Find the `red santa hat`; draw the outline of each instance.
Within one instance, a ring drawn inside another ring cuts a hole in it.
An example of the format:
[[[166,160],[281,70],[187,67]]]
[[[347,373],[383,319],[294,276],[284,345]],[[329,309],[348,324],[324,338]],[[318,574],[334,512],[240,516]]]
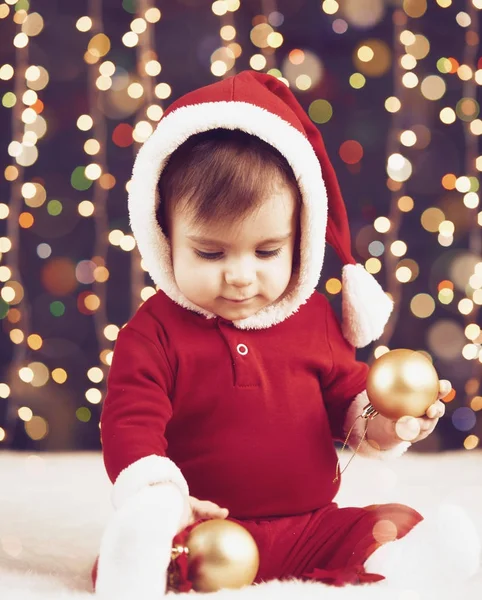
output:
[[[292,290],[280,300],[252,316],[233,323],[240,329],[266,328],[282,321],[298,310],[314,292],[323,263],[326,241],[334,248],[342,262],[342,330],[347,340],[356,347],[362,347],[380,337],[394,305],[376,280],[361,264],[357,264],[352,255],[349,227],[346,210],[335,173],[326,151],[322,136],[285,83],[270,75],[246,70],[235,76],[193,91],[175,101],[165,112],[155,131],[142,147],[137,155],[129,190],[129,210],[131,226],[146,267],[156,285],[178,304],[211,318],[216,316],[189,301],[177,287],[172,268],[169,244],[156,219],[156,210],[160,201],[157,183],[170,155],[192,135],[217,128],[242,130],[263,140],[278,150],[286,159],[294,172],[302,197],[299,277]]]

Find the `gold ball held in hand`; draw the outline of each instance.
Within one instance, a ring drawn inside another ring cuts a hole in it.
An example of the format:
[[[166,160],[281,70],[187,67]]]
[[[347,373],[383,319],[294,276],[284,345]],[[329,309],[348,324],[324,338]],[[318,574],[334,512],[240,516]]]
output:
[[[188,553],[189,577],[192,582],[194,590],[201,592],[212,592],[225,588],[240,588],[253,583],[259,567],[259,554],[257,545],[250,533],[242,526],[232,521],[221,519],[212,519],[201,523],[192,529],[186,542]]]
[[[372,407],[383,416],[395,420],[405,416],[418,417],[424,416],[428,407],[437,400],[439,393],[439,379],[436,371],[429,359],[419,352],[406,349],[397,349],[388,352],[377,358],[369,370],[366,388],[367,394]]]

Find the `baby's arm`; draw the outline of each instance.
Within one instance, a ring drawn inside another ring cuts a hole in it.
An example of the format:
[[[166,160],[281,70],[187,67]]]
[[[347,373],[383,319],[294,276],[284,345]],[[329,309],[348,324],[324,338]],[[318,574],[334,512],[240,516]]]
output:
[[[95,594],[103,598],[122,600],[137,597],[158,599],[165,593],[167,568],[169,563],[173,537],[188,523],[191,516],[188,485],[179,468],[166,456],[167,444],[164,433],[172,412],[169,393],[173,383],[171,369],[161,343],[153,335],[149,337],[128,325],[119,333],[108,381],[108,391],[101,418],[101,433],[104,462],[109,476],[114,485],[112,499],[115,511],[108,523],[101,542]]]

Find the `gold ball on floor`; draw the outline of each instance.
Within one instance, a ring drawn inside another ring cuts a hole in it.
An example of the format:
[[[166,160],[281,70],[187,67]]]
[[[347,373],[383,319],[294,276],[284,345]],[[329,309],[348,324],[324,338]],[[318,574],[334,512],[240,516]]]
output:
[[[437,373],[431,362],[421,353],[406,349],[397,349],[388,352],[379,357],[370,368],[367,380],[366,391],[371,404],[375,410],[384,416],[391,419],[398,419],[403,416],[420,417],[424,416],[428,407],[437,400],[439,392],[439,381]]]
[[[259,554],[257,546],[251,534],[242,526],[231,521],[220,519],[214,519],[201,523],[192,530],[186,542],[188,550],[189,577],[195,590],[201,592],[212,592],[224,588],[238,588],[252,584],[256,576],[259,565]]]

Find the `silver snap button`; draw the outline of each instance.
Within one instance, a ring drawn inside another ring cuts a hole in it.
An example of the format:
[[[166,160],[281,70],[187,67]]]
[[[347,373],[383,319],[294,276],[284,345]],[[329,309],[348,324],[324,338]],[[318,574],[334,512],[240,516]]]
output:
[[[237,347],[237,351],[240,355],[244,356],[248,354],[248,349],[246,345],[244,344],[238,344]]]

